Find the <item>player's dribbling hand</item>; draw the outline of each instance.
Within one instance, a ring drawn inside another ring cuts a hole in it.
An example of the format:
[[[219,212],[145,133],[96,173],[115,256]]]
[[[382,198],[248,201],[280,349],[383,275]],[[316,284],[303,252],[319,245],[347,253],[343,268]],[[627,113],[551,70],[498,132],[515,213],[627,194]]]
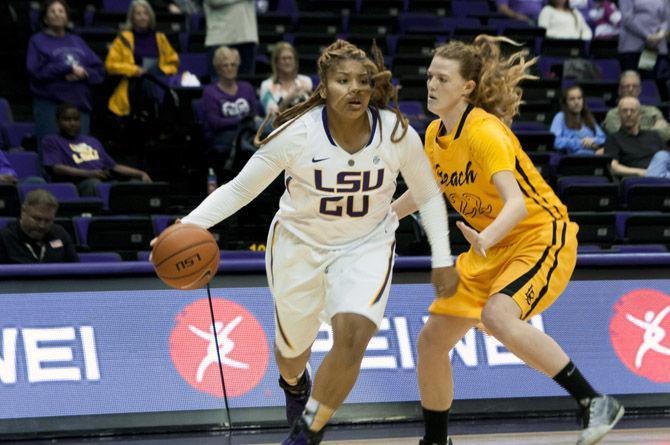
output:
[[[456,291],[459,280],[459,276],[456,268],[452,266],[453,267],[441,267],[432,269],[431,280],[435,289],[437,298],[444,298],[452,296]]]
[[[461,221],[457,221],[456,224],[459,229],[475,251],[475,252],[484,257],[486,257],[486,251],[487,247],[480,233],[465,224]]]
[[[150,247],[153,248],[153,247],[156,242],[158,238],[159,237],[154,237],[150,242]],[[174,222],[173,224],[179,224],[181,223],[181,219],[177,218]],[[150,263],[152,260],[152,253],[150,253],[149,258]]]

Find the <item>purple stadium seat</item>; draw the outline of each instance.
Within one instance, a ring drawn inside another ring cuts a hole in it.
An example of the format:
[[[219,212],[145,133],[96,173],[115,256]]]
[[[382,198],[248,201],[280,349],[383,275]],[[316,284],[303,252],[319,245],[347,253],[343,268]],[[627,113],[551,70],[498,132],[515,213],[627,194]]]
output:
[[[524,29],[532,26],[528,23],[523,21],[511,19],[501,18],[492,18],[488,20],[488,26],[496,28],[501,35],[507,30]]]
[[[15,185],[4,184],[0,184],[0,215],[7,216],[18,216],[20,208],[20,203],[17,189]]]
[[[151,252],[152,251],[138,251],[137,254],[137,260],[140,261],[149,261],[149,256]]]
[[[625,202],[629,210],[653,210],[670,211],[670,180],[662,178],[630,177],[632,178],[624,178],[621,183],[621,195],[623,202]]]
[[[7,158],[14,169],[17,173],[19,179],[23,179],[30,176],[41,176],[40,172],[37,153],[28,151],[11,151],[6,154]]]
[[[164,230],[169,226],[173,224],[174,222],[180,216],[170,215],[152,215],[151,218],[155,235],[157,236]]]
[[[188,71],[195,75],[200,79],[209,74],[208,56],[207,53],[183,53],[179,55],[180,63],[180,71]]]
[[[102,4],[103,4],[102,10],[106,12],[124,13],[127,12],[131,2],[131,0],[103,0]]]
[[[45,189],[52,193],[59,202],[66,201],[75,200],[79,198],[78,192],[76,186],[71,183],[51,183],[47,184],[20,184],[18,188],[20,199],[22,202],[30,191],[37,189]]]
[[[659,91],[655,81],[650,79],[644,79],[641,84],[641,91],[639,99],[642,104],[649,105],[658,105],[662,103]]]
[[[456,0],[452,2],[452,11],[453,15],[459,17],[463,17],[477,15],[484,15],[488,14],[492,12],[488,2],[487,1],[473,0],[469,0],[465,1],[461,0]]]
[[[101,182],[96,185],[96,192],[97,196],[101,199],[103,203],[103,207],[105,210],[109,210],[109,197],[110,191],[112,184],[108,182]]]
[[[537,65],[540,75],[541,79],[553,79],[560,78],[562,74],[562,64],[565,59],[564,57],[554,56],[546,56],[542,55],[538,60]]]
[[[13,122],[13,117],[10,105],[8,101],[4,98],[0,97],[0,125],[9,123]]]
[[[16,220],[18,218],[10,217],[0,217],[0,230],[1,230],[7,226],[10,223]]]
[[[629,243],[670,243],[670,214],[659,212],[618,212],[616,215],[616,227],[618,236],[622,239]]]
[[[444,18],[430,14],[414,13],[406,13],[399,16],[399,29],[402,34],[411,33],[449,34],[450,34],[451,30]]]
[[[114,252],[90,252],[85,253],[79,253],[80,262],[84,263],[97,262],[118,262],[123,261],[121,257],[118,253]]]
[[[61,214],[74,215],[85,213],[97,213],[102,210],[103,204],[101,199],[93,197],[79,197],[77,189],[75,185],[71,183],[48,183],[44,184],[19,184],[18,188],[21,202],[29,192],[36,189],[45,189],[51,192],[59,202],[59,211]]]
[[[547,131],[547,127],[544,123],[535,121],[516,121],[516,120],[512,122],[511,128],[514,132],[521,131],[528,131],[543,132]]]
[[[7,147],[8,148],[20,147],[24,137],[29,137],[35,135],[35,124],[31,122],[9,122],[11,123],[2,124],[2,131],[4,140]]]
[[[597,66],[600,72],[601,78],[608,81],[614,81],[618,82],[621,73],[621,69],[620,65],[619,60],[615,59],[592,59],[591,61]]]
[[[129,250],[148,250],[150,240],[154,237],[152,224],[150,219],[146,217],[107,216],[105,217],[74,217],[73,222],[81,245],[88,246],[92,251]]]
[[[559,178],[557,183],[558,189],[558,194],[562,201],[570,211],[608,211],[612,210],[616,207],[618,195],[618,186],[614,184],[609,183],[608,179],[602,176],[564,176]]]

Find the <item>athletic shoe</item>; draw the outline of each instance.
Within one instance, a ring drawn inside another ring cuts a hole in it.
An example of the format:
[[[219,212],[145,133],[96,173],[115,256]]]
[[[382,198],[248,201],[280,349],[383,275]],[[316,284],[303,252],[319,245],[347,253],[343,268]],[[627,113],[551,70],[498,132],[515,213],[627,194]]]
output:
[[[323,430],[316,432],[311,431],[305,422],[302,416],[299,416],[293,425],[290,432],[289,437],[282,442],[282,445],[319,445],[323,437]]]
[[[279,382],[279,386],[284,390],[286,402],[286,415],[289,426],[292,426],[295,422],[302,414],[311,393],[311,380],[308,367],[306,368],[301,378],[295,386],[290,386],[280,375]]]
[[[615,398],[605,395],[590,399],[589,403],[583,410],[583,429],[577,442],[577,445],[593,445],[600,441],[616,424],[624,414],[624,408]]]
[[[420,445],[438,445],[433,443],[428,442],[423,439],[420,439],[419,444]],[[450,439],[448,436],[446,445],[453,445],[451,438]]]

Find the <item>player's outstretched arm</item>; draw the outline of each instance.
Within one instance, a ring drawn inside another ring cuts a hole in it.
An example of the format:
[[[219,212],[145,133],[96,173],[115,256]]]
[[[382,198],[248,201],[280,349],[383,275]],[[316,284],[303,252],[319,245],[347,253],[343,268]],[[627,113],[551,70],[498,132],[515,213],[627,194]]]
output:
[[[397,215],[399,220],[403,218],[416,212],[418,208],[412,197],[410,192],[408,190],[391,204],[393,210]]]

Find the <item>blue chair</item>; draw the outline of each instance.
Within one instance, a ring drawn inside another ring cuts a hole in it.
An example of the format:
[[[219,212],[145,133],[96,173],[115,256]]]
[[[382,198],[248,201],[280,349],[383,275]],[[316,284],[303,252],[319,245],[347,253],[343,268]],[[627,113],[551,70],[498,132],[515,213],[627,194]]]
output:
[[[11,151],[6,154],[7,158],[16,172],[20,180],[31,176],[41,176],[39,165],[38,157],[37,153],[28,151]]]
[[[632,178],[624,178],[621,182],[621,197],[628,210],[653,210],[670,211],[670,180],[662,178],[630,177]]]
[[[608,179],[602,176],[565,176],[558,178],[557,184],[558,194],[562,201],[570,211],[610,211],[616,208],[618,197],[618,186],[609,182]]]
[[[113,252],[88,252],[86,253],[79,253],[80,262],[84,263],[99,262],[118,262],[123,261],[119,253]]]

